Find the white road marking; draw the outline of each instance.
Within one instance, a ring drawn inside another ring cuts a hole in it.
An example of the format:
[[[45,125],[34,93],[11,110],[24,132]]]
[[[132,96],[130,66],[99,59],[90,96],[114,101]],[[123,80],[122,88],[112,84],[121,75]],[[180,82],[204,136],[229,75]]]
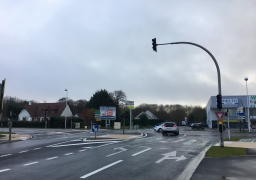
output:
[[[2,172],[4,172],[12,169],[2,169],[4,170],[0,170],[0,174]]]
[[[13,154],[8,154],[4,155],[0,156],[0,157],[4,157],[12,155]]]
[[[40,147],[41,148],[36,148],[32,150],[38,150],[42,148]]]
[[[176,141],[171,141],[174,142],[176,143],[177,142],[185,141],[187,139],[180,139]]]
[[[79,152],[82,152],[88,150],[86,149],[82,150],[79,150]]]
[[[92,172],[80,177],[81,178],[86,178],[99,172],[106,169],[119,163],[123,161],[124,160],[120,160],[118,161],[117,161],[108,165],[101,168]]]
[[[117,152],[106,156],[107,157],[114,156],[112,155],[118,154],[127,150],[128,149],[126,149],[122,147],[117,147],[119,148],[114,148],[113,150],[119,149],[122,150]]]
[[[64,154],[67,155],[71,155],[75,153],[66,153],[68,154]]]
[[[78,145],[93,144],[97,144],[101,143],[101,144],[105,142],[100,141],[102,142],[89,142],[81,143],[71,144],[57,145],[50,145],[46,147],[59,147],[74,146]],[[112,143],[116,143],[121,141],[108,141],[108,143],[111,142]]]
[[[58,158],[58,156],[54,157],[48,158],[45,160],[50,160]]]
[[[149,149],[146,149],[137,153],[136,153],[131,156],[136,156],[151,149],[152,148],[147,148]]]
[[[27,166],[32,165],[37,163],[39,162],[33,162],[31,163],[25,164],[22,166]]]
[[[21,153],[28,152],[28,150],[23,150],[25,151],[18,152]]]

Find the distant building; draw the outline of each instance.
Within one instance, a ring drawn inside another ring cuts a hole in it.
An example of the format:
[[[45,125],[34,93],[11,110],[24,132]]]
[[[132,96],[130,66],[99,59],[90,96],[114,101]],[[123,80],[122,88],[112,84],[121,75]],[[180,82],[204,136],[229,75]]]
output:
[[[73,116],[73,114],[71,110],[69,105],[66,106],[66,102],[56,103],[33,103],[32,105],[31,101],[28,105],[25,105],[21,111],[18,116],[18,120],[21,121],[40,121],[44,120],[45,115],[48,120],[52,117],[69,117]]]
[[[148,110],[146,112],[142,112],[137,115],[134,119],[140,119],[140,117],[143,113],[144,114],[146,115],[148,119],[158,119],[153,113]]]
[[[231,128],[239,128],[241,122],[242,128],[245,126],[245,128],[248,128],[248,111],[247,109],[249,104],[249,109],[250,121],[254,126],[256,123],[256,95],[249,95],[249,102],[248,104],[247,96],[245,95],[235,95],[233,96],[222,96],[222,108],[221,112],[229,112],[229,123]],[[211,96],[208,102],[206,107],[207,121],[209,128],[217,128],[217,121],[218,119],[215,112],[219,112],[221,110],[217,109],[217,105],[216,100],[217,102],[216,96]],[[237,115],[237,108],[240,107],[244,107],[245,119],[241,117],[239,118]],[[226,124],[226,127],[228,127],[228,116],[224,115],[222,119],[224,124]]]

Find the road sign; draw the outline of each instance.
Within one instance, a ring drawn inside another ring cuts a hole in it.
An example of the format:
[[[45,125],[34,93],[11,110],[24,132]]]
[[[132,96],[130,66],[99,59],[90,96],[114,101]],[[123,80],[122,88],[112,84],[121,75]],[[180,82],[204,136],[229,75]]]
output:
[[[92,128],[92,132],[98,132],[98,125],[93,125]]]
[[[224,112],[215,112],[216,115],[218,119],[223,117],[224,116]]]

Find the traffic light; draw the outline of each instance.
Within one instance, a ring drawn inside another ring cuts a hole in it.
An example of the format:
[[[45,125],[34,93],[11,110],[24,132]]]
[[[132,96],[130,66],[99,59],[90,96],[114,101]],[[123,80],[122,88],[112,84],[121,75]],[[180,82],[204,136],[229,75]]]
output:
[[[5,83],[6,79],[2,80],[2,82],[0,92],[0,112],[3,108],[4,101],[4,97]]]
[[[153,40],[152,38],[152,46],[154,47],[152,47],[155,52],[157,52],[157,48],[156,39],[155,37]]]
[[[222,96],[220,94],[216,96],[217,100],[217,107],[220,111],[222,108]]]

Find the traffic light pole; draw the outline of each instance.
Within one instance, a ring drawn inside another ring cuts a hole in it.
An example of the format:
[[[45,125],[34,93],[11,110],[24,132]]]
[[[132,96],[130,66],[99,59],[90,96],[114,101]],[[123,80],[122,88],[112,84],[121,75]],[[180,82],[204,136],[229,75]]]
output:
[[[221,97],[221,83],[220,70],[217,62],[215,58],[207,49],[200,45],[194,43],[188,42],[177,42],[169,43],[157,44],[156,42],[156,38],[155,38],[153,39],[152,40],[153,50],[156,51],[157,51],[157,48],[156,47],[160,45],[167,45],[171,44],[169,45],[180,44],[187,44],[199,47],[200,48],[207,52],[211,57],[214,62],[216,66],[218,79],[218,93]],[[224,147],[224,145],[222,133],[220,133],[220,143],[221,147]],[[220,109],[221,111],[221,108]]]

